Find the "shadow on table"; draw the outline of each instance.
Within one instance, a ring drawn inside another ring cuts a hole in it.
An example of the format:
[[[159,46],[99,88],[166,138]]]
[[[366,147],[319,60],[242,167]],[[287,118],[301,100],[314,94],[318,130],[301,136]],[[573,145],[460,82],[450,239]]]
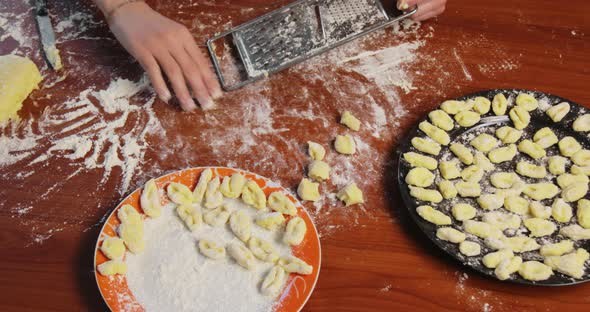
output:
[[[109,311],[108,307],[105,303],[101,296],[95,280],[93,262],[94,264],[94,248],[100,231],[100,227],[95,227],[84,233],[81,238],[78,260],[76,264],[77,280],[80,293],[83,303],[86,307],[86,311]]]

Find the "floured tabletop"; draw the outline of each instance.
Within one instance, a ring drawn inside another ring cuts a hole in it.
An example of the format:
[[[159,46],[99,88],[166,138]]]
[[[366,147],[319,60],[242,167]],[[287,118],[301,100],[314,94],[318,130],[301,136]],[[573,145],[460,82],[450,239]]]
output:
[[[322,266],[317,287],[304,309],[311,311],[459,310],[476,311],[586,311],[590,306],[590,284],[556,288],[542,288],[502,283],[465,268],[435,247],[414,225],[401,201],[395,179],[395,147],[419,118],[445,100],[484,89],[515,88],[536,90],[561,96],[590,108],[588,56],[590,25],[588,1],[555,2],[526,0],[499,5],[497,1],[450,0],[444,15],[421,24],[406,22],[357,40],[237,91],[226,93],[214,111],[186,113],[156,99],[139,65],[118,45],[97,9],[87,1],[55,2],[49,7],[65,69],[52,73],[43,61],[32,9],[26,1],[8,0],[0,3],[0,54],[28,55],[39,67],[44,77],[41,89],[33,92],[20,113],[21,121],[0,125],[0,299],[1,311],[106,311],[95,283],[92,264],[94,245],[103,220],[121,199],[148,180],[179,169],[201,166],[223,166],[239,168],[265,176],[294,191],[309,165],[305,142],[312,140],[328,147],[337,134],[349,133],[337,122],[341,111],[349,110],[362,121],[361,130],[353,134],[358,146],[357,154],[347,157],[329,149],[326,160],[333,168],[330,182],[321,185],[322,200],[304,204],[317,225],[322,247]],[[155,10],[186,25],[202,46],[208,37],[286,4],[290,1],[230,1],[147,1]],[[346,207],[332,196],[340,187],[354,180],[365,193],[365,205]]]

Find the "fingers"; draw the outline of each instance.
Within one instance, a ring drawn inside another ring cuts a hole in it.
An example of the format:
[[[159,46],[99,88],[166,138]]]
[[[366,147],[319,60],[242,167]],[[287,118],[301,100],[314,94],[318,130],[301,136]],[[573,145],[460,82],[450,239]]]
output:
[[[145,54],[137,58],[141,66],[145,69],[152,84],[159,98],[163,101],[167,103],[171,98],[171,94],[163,78],[162,73],[158,64],[155,58],[149,53],[145,53]]]
[[[189,35],[191,38],[184,47],[187,52],[198,67],[203,81],[209,93],[213,99],[217,99],[221,97],[222,93],[221,88],[217,79],[209,63],[199,49],[194,40],[190,34]]]
[[[175,94],[179,101],[182,108],[186,111],[190,111],[195,110],[196,106],[188,90],[186,82],[184,78],[183,72],[174,57],[170,54],[168,50],[162,50],[155,55],[157,60],[161,65],[163,69],[171,83]]]
[[[175,50],[173,56],[182,69],[183,74],[191,89],[193,94],[203,109],[212,108],[214,104],[202,77],[200,68],[183,47]]]
[[[446,0],[428,0],[426,1],[418,1],[418,10],[412,17],[413,20],[418,21],[422,21],[436,16],[444,12],[446,4]]]

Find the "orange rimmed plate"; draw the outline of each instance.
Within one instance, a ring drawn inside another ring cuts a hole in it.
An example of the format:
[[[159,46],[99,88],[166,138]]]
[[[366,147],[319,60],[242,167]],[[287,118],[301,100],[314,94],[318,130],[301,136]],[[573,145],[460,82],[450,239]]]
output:
[[[318,279],[321,263],[321,249],[317,231],[309,215],[301,204],[289,191],[273,181],[250,172],[231,168],[219,167],[197,167],[174,172],[155,179],[158,188],[163,189],[171,182],[177,182],[187,185],[190,189],[194,189],[201,172],[208,168],[212,169],[213,175],[221,177],[230,176],[235,173],[240,173],[248,179],[255,181],[262,189],[267,197],[274,191],[282,191],[294,203],[298,210],[297,215],[305,220],[308,230],[303,241],[300,245],[291,247],[292,254],[313,266],[313,272],[309,275],[290,274],[282,293],[276,297],[273,311],[280,312],[300,311],[311,295]],[[117,236],[116,229],[120,223],[116,215],[117,210],[123,205],[128,204],[134,207],[143,215],[139,202],[142,188],[134,191],[127,197],[112,211],[101,230],[95,247],[94,264],[96,281],[101,294],[109,308],[114,312],[134,312],[145,311],[128,287],[125,276],[119,275],[109,277],[103,276],[96,270],[97,266],[108,260],[99,249],[103,239],[108,236]],[[162,205],[168,204],[169,200],[162,195]]]

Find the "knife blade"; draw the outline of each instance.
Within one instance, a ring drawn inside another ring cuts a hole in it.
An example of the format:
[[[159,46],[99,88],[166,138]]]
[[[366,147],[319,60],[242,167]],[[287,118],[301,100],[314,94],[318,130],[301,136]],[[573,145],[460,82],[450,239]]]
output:
[[[56,48],[55,35],[47,9],[47,0],[36,0],[36,12],[35,16],[41,40],[42,46],[46,60],[52,69],[56,71],[62,68],[61,57],[60,59],[59,50]]]

